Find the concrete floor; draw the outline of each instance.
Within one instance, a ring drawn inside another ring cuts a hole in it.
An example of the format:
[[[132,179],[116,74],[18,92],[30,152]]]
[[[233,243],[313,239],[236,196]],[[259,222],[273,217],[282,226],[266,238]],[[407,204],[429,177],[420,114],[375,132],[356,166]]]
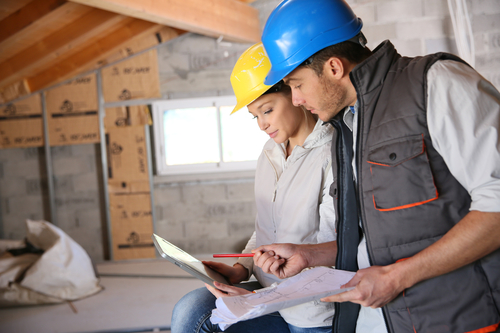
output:
[[[97,265],[97,269],[101,277],[100,282],[105,289],[98,294],[71,303],[75,310],[68,304],[48,305],[0,309],[0,333],[60,333],[123,332],[170,332],[171,314],[175,303],[185,294],[191,290],[202,287],[203,283],[164,259],[159,258],[152,260],[141,260],[126,262],[110,262]],[[232,265],[235,259],[215,259]],[[196,256],[201,260],[214,260],[207,256]]]

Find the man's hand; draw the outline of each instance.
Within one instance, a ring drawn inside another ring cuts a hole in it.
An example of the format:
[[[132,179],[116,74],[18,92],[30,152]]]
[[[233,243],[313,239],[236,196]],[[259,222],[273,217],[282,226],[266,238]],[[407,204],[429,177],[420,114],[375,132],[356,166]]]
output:
[[[334,266],[337,250],[337,245],[336,241],[319,244],[293,244],[289,243],[265,245],[253,250],[254,256],[254,263],[266,273],[273,274],[281,279],[290,277],[299,273],[304,269],[308,267],[319,266]]]
[[[201,261],[206,265],[216,271],[220,273],[228,279],[231,284],[236,284],[248,279],[249,272],[245,267],[240,264],[236,263],[235,265],[231,266],[220,262],[208,261]]]
[[[305,253],[300,251],[298,245],[286,243],[288,244],[274,244],[262,246],[252,251],[254,254],[254,264],[261,268],[265,273],[272,274],[282,279],[295,275],[300,272],[305,268],[309,266],[305,257]]]
[[[385,305],[398,296],[406,287],[399,283],[398,275],[394,272],[393,265],[387,266],[374,266],[364,269],[359,270],[353,278],[346,284],[341,287],[344,288],[355,287],[355,289],[321,299],[321,301],[328,302],[344,302],[348,301],[359,304],[365,307],[379,308]]]
[[[227,285],[214,281],[214,285],[216,288],[206,283],[205,284],[206,288],[217,298],[221,297],[234,296],[238,296],[252,293],[252,292],[245,289]]]

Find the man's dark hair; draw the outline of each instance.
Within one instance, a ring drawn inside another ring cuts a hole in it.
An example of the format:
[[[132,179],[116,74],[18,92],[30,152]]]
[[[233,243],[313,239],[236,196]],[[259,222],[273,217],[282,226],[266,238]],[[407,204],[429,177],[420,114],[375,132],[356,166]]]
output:
[[[366,47],[361,46],[360,44],[349,41],[345,41],[343,42],[329,46],[319,51],[305,61],[302,65],[311,68],[318,76],[322,75],[325,62],[332,57],[343,58],[351,63],[355,64],[359,64],[372,55],[371,50]]]

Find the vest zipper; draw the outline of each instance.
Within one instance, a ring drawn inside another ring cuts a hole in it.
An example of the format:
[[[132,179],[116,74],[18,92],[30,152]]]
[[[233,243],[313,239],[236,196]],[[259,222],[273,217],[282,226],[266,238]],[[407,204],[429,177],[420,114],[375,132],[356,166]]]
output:
[[[365,210],[363,201],[359,194],[362,190],[362,182],[360,176],[361,171],[362,167],[362,157],[361,146],[362,138],[361,138],[364,127],[364,119],[361,113],[362,108],[363,110],[362,101],[358,96],[359,106],[358,108],[357,123],[356,144],[355,142],[356,152],[354,158],[356,162],[356,180],[355,185],[356,193],[356,197],[358,212],[358,216],[360,220],[363,231],[363,235],[366,241],[366,245],[369,263],[370,263],[370,267],[373,266],[372,253],[373,252],[370,239],[365,235],[366,226],[365,225],[365,220],[363,216],[363,213]],[[388,309],[387,305],[382,307],[382,312],[386,326],[388,333],[394,332],[392,325],[392,323],[389,319]]]

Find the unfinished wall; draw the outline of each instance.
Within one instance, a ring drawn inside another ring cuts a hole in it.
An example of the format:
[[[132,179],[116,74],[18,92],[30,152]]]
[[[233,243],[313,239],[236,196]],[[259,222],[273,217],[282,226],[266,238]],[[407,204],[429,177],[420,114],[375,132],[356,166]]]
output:
[[[254,183],[252,178],[248,179],[222,180],[211,182],[188,182],[165,184],[159,184],[155,186],[155,200],[157,221],[156,226],[156,232],[170,240],[179,246],[193,253],[218,253],[241,251],[254,230],[254,220],[256,212],[253,191]]]
[[[44,213],[48,208],[48,197],[43,194],[47,192],[46,185],[45,166],[43,148],[14,148],[0,150],[0,197],[1,225],[0,234],[1,238],[10,239],[23,239],[26,234],[25,225],[24,221],[28,218],[36,220],[44,218]]]
[[[85,249],[91,257],[97,261],[102,260],[104,253],[103,249],[107,246],[103,190],[100,146],[96,144],[79,145],[55,147],[51,149],[54,178],[55,200],[57,225]]]
[[[364,22],[363,31],[368,40],[368,46],[372,49],[385,39],[391,40],[400,54],[407,56],[417,56],[441,51],[453,53],[458,55],[453,28],[449,12],[447,0],[348,0],[354,11]],[[475,45],[476,61],[475,68],[488,80],[500,89],[500,0],[467,0],[468,11],[470,16]]]
[[[194,34],[186,34],[159,48],[158,53],[160,84],[161,95],[165,99],[176,99],[194,97],[221,96],[233,94],[229,79],[233,67],[239,57],[251,44],[234,43],[216,40],[212,38]]]
[[[155,177],[155,210],[157,219],[156,232],[172,240],[180,246],[193,253],[231,252],[240,250],[252,232],[255,214],[255,206],[253,200],[253,177],[249,173],[238,176],[207,178],[199,176],[189,178]],[[58,225],[86,249],[95,261],[103,261],[106,251],[104,210],[102,204],[102,183],[99,146],[92,144],[52,148],[52,161],[54,169]],[[446,0],[350,0],[353,9],[364,21],[364,31],[372,48],[385,39],[390,39],[401,54],[411,56],[441,51],[456,52],[454,38]],[[220,42],[210,38],[193,35],[172,41],[160,53],[160,76],[162,96],[166,98],[184,98],[231,94],[229,75],[235,61],[248,45]],[[24,223],[25,218],[41,219],[48,215],[43,147],[24,149],[0,149],[0,238],[21,239],[25,236]],[[476,46],[476,69],[500,89],[500,0],[468,0],[467,4],[470,11]],[[251,5],[259,9],[262,26],[270,13],[280,1],[274,0],[257,0]]]
[[[52,162],[54,177],[55,203],[57,226],[62,229],[88,252],[91,257],[98,261],[103,259],[104,237],[105,224],[100,154],[98,145],[92,144],[85,145],[63,146],[51,148]],[[0,150],[0,186],[2,233],[2,238],[11,239],[23,239],[26,234],[25,219],[40,220],[46,220],[50,213],[46,176],[45,152],[43,148],[19,148]]]

